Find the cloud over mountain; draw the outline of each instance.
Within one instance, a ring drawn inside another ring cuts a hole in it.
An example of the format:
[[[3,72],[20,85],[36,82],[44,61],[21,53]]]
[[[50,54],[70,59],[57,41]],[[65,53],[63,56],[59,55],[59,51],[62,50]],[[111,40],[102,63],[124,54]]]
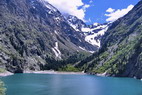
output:
[[[118,18],[122,17],[128,13],[134,6],[135,5],[129,5],[127,8],[123,9],[118,9],[116,10],[112,8],[109,8],[105,11],[109,13],[104,15],[108,17],[106,20],[108,22],[113,22],[117,20]]]
[[[44,0],[47,1],[54,6],[60,11],[64,14],[70,14],[78,17],[79,19],[84,20],[85,20],[84,17],[85,19],[85,14],[86,8],[90,7],[90,5],[86,4],[83,3],[82,0]]]

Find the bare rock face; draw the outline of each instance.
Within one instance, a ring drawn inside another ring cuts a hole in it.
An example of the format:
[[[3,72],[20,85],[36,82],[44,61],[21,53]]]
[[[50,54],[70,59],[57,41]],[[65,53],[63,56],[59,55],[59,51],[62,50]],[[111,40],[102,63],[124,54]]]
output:
[[[81,53],[88,53],[88,51],[93,51],[97,50],[97,48],[85,41],[80,34],[81,33],[76,32],[76,30],[71,27],[66,20],[58,10],[47,2],[45,2],[42,0],[0,0],[0,63],[2,67],[8,69],[6,70],[16,73],[20,73],[24,71],[22,70],[40,70],[44,67],[45,63],[47,65],[49,61],[47,60],[50,59],[60,60],[67,59],[73,55],[77,55]],[[86,50],[84,50],[78,47],[85,47]]]

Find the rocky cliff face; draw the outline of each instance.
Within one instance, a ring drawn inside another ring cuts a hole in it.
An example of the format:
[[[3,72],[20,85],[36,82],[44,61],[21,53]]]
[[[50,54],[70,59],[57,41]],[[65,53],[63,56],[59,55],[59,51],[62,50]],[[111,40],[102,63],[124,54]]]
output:
[[[45,64],[48,64],[48,59],[51,58],[58,60],[66,59],[70,57],[70,56],[77,55],[81,53],[88,53],[88,51],[95,51],[97,48],[87,42],[83,39],[82,40],[82,35],[70,26],[62,14],[54,7],[47,2],[45,2],[42,0],[0,0],[0,66],[7,69],[8,71],[16,73],[21,72],[23,72],[23,70],[41,70]],[[83,47],[86,49],[84,50],[81,48],[78,47]]]
[[[100,50],[96,53],[89,57],[84,60],[81,61],[76,67],[80,68],[85,69],[86,72],[94,74],[103,74],[111,76],[131,77],[138,78],[142,78],[142,1],[140,1],[128,14],[114,22],[109,28],[105,35],[103,36]]]

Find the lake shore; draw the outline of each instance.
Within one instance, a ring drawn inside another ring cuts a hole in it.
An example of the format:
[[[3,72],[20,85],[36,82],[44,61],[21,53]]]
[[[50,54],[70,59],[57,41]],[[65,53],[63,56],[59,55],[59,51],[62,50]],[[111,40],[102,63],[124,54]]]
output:
[[[0,77],[3,77],[13,75],[13,73],[6,71],[1,73],[0,72]]]
[[[81,75],[85,75],[87,73],[81,72],[63,72],[51,70],[48,70],[44,71],[25,71],[22,73],[27,73],[40,74],[68,74]],[[4,77],[12,75],[13,75],[15,74],[7,71],[6,72],[0,73],[0,77]]]
[[[101,74],[95,74],[96,76],[107,77],[107,72],[105,72]]]
[[[79,75],[77,74],[82,75],[86,74],[87,73],[81,72],[64,72],[51,70],[47,70],[45,71],[24,71],[24,73],[29,73],[42,74],[74,74]]]

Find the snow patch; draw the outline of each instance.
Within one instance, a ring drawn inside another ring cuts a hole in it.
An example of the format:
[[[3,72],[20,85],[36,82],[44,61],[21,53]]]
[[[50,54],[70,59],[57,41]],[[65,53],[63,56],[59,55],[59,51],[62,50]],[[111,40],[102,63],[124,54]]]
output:
[[[88,32],[93,31],[89,28],[82,28],[81,30],[84,32]]]
[[[55,42],[55,47],[53,48],[52,49],[54,53],[57,58],[61,59],[61,51],[60,53],[58,42]]]
[[[80,46],[79,47],[79,48],[85,51],[92,53],[94,53],[94,51],[89,51],[84,48]]]
[[[99,36],[97,35],[99,34],[93,34],[95,35],[90,35],[85,37],[85,41],[86,41],[91,44],[94,45],[98,45],[96,46],[100,47],[100,41],[99,40],[95,40],[95,37]]]
[[[107,25],[101,25],[97,27],[92,30],[102,29],[107,27]]]
[[[100,46],[100,42],[101,44],[100,39],[103,35],[104,35],[107,30],[109,26],[109,23],[103,24],[95,23],[91,25],[85,25],[84,23],[78,22],[78,19],[73,16],[71,16],[70,18],[69,16],[68,22],[72,28],[73,28],[77,31],[79,31],[79,32],[85,41],[95,46],[101,47]]]
[[[99,25],[99,23],[95,23],[92,25],[97,26]]]
[[[32,7],[35,9],[35,6]]]
[[[60,21],[62,19],[59,17],[53,18],[57,21]]]
[[[85,51],[87,50],[84,48],[79,46],[79,48]]]
[[[103,36],[107,30],[108,28],[108,26],[105,25],[105,28],[99,31],[98,31],[98,33],[94,33],[90,35],[86,35],[86,37],[85,37],[85,41],[87,41],[89,43],[95,46],[98,46],[100,48],[100,40],[99,39],[95,39],[96,37],[98,37],[98,36]],[[104,27],[104,26],[101,26],[101,27]],[[97,29],[99,29],[98,27]],[[94,31],[92,30],[92,31]],[[100,27],[100,26],[99,27]],[[95,29],[96,29],[96,28]]]
[[[77,27],[77,26],[72,24],[69,22],[68,21],[69,24],[74,30],[79,31],[80,31]]]
[[[58,33],[55,29],[54,33],[58,35]]]

